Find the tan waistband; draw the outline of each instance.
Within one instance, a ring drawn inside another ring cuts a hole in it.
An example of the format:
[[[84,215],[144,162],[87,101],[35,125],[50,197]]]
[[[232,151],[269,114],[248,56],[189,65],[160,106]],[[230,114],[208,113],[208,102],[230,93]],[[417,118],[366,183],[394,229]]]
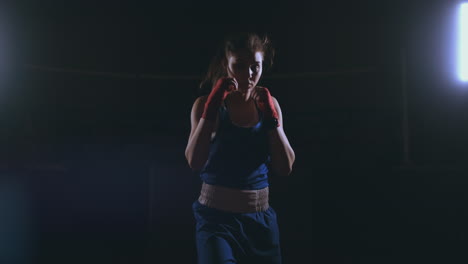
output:
[[[203,183],[198,201],[203,205],[225,211],[237,213],[246,213],[264,211],[269,208],[268,197],[269,199],[269,189],[268,187],[258,190],[245,190],[229,188],[223,186],[219,186]]]

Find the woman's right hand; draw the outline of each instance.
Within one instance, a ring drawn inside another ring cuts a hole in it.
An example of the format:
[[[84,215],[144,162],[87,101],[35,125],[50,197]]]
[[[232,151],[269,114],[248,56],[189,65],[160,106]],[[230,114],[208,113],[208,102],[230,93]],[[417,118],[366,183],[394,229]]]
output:
[[[227,96],[230,92],[238,90],[238,83],[236,79],[228,77],[223,77],[218,80],[214,86],[207,99],[202,117],[206,120],[214,121],[216,117],[217,112],[222,102]]]
[[[223,101],[229,93],[238,89],[238,83],[236,79],[234,78],[227,77],[223,77],[223,78],[218,79],[211,92],[209,98],[213,93],[213,96],[219,95],[220,93]]]

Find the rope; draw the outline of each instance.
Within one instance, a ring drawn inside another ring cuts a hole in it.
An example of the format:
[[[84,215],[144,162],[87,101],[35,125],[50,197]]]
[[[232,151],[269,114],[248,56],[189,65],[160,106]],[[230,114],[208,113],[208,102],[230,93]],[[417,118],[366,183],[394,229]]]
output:
[[[175,75],[153,74],[125,73],[108,72],[77,69],[63,68],[29,64],[25,64],[24,68],[28,70],[46,71],[51,72],[80,74],[84,75],[101,76],[122,78],[139,79],[146,79],[169,80],[200,80],[204,77],[200,75]],[[330,76],[337,75],[356,74],[378,72],[372,68],[364,68],[362,69],[356,69],[336,71],[320,72],[313,72],[291,73],[267,75],[263,79],[280,79],[303,78],[321,76]]]

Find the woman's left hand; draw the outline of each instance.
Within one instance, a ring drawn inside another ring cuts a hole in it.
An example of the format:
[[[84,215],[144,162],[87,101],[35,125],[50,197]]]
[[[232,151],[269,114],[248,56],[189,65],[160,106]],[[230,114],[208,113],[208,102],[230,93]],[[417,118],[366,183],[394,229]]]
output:
[[[270,118],[274,118],[278,119],[278,113],[277,113],[273,99],[269,91],[266,87],[256,86],[253,90],[251,96],[257,103],[258,106],[262,112],[264,112],[265,116]]]

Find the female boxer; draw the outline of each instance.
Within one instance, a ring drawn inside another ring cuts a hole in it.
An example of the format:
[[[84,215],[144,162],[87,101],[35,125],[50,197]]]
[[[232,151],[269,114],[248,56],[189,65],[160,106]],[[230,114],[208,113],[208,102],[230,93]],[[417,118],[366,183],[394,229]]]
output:
[[[222,263],[281,263],[280,238],[276,212],[269,204],[268,198],[269,190],[268,176],[282,177],[291,174],[295,156],[284,131],[282,113],[277,99],[271,95],[268,89],[257,85],[263,73],[263,67],[272,65],[274,53],[268,37],[261,37],[254,33],[237,33],[227,36],[218,54],[212,61],[205,79],[200,86],[210,85],[211,89],[210,95],[198,97],[194,102],[191,113],[191,130],[185,153],[189,166],[200,175],[202,182],[200,197],[191,205],[196,221],[196,242],[199,264]]]

